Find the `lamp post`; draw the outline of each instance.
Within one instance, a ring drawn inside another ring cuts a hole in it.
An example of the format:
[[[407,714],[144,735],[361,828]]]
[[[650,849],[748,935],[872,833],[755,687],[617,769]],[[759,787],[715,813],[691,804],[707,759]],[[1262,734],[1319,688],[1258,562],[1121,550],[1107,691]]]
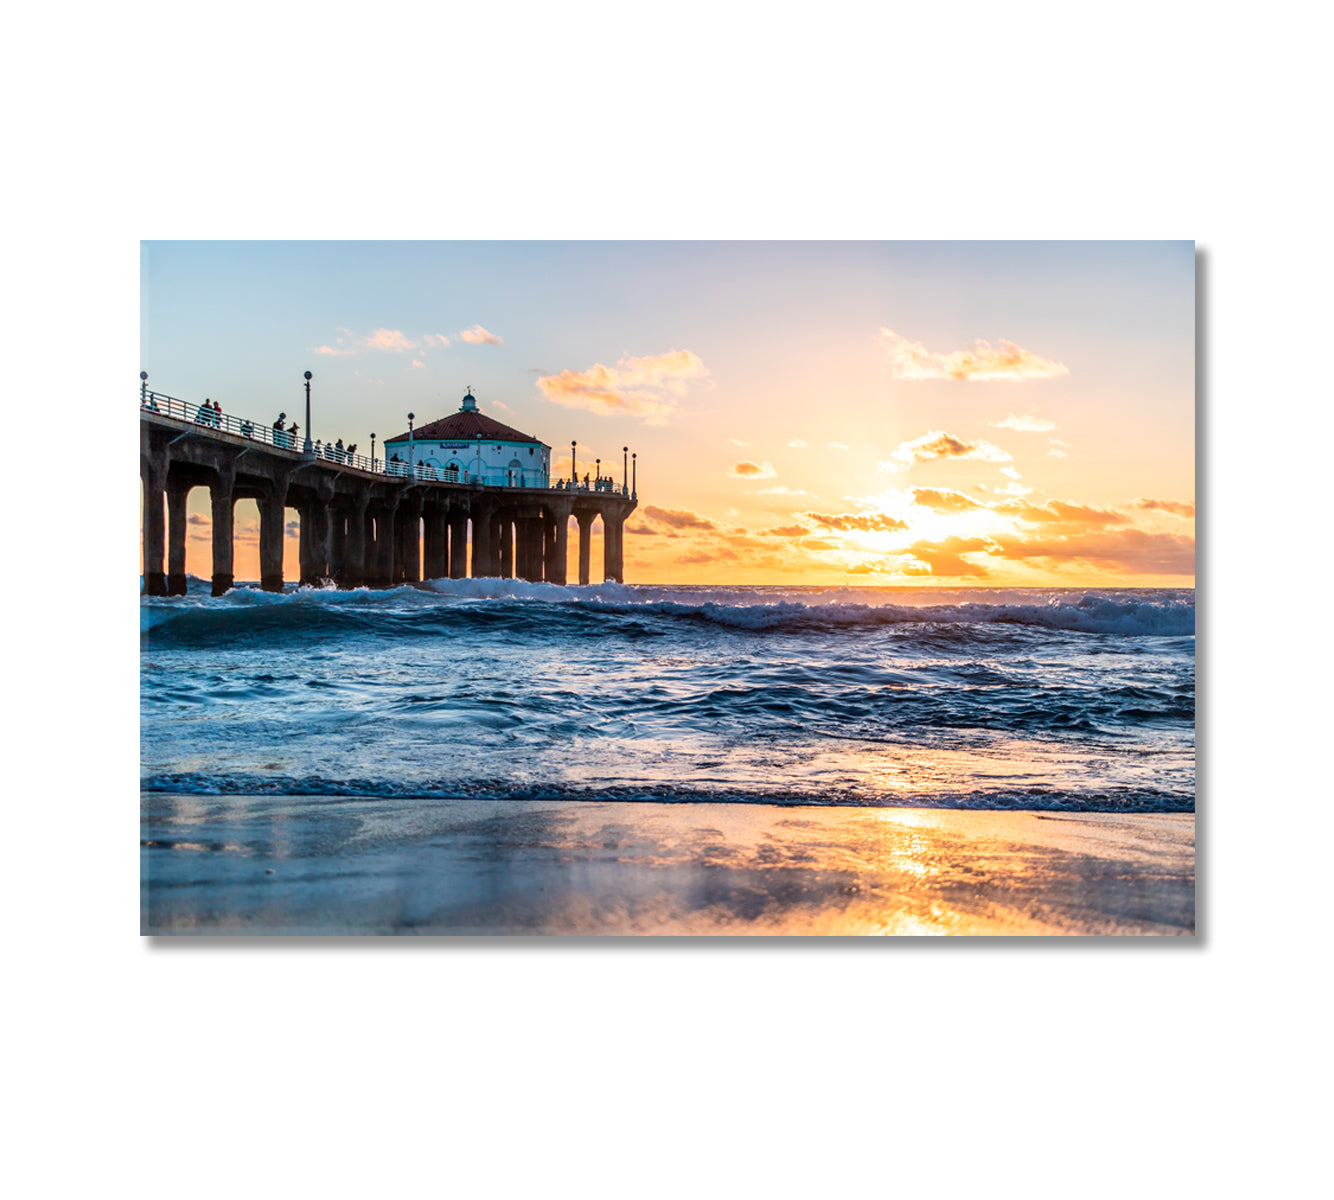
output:
[[[632,469],[631,498],[637,498],[637,452],[631,456],[632,460]]]
[[[415,414],[410,412],[408,415],[409,429],[409,469],[409,474],[413,473],[414,465],[413,424]]]
[[[482,477],[482,434],[480,431],[475,435],[477,446],[477,471],[474,480],[475,483],[480,484],[483,482]]]
[[[572,451],[572,485],[577,487],[577,471],[576,454],[577,442],[573,439],[571,443]]]
[[[311,434],[311,397],[310,393],[311,387],[312,372],[308,370],[304,373],[306,400],[305,437],[303,447],[303,454],[313,454],[313,444]]]
[[[147,408],[147,389],[146,382],[148,375],[147,371],[141,371],[140,375],[141,381],[141,405]]]
[[[375,473],[375,448],[376,434],[372,431],[370,435],[371,443],[371,472]]]
[[[628,460],[625,455],[628,455],[628,446],[623,446],[623,481],[622,494],[626,494],[626,489],[628,481]]]

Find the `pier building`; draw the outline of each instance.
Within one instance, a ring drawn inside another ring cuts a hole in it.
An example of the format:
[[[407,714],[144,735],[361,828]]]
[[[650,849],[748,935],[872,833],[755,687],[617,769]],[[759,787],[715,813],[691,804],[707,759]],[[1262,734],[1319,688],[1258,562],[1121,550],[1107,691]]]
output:
[[[259,510],[260,584],[265,590],[282,591],[285,513],[294,507],[300,518],[300,582],[346,586],[389,586],[431,578],[510,577],[566,584],[573,536],[577,541],[577,580],[590,583],[592,525],[601,520],[604,579],[623,582],[623,525],[637,505],[637,464],[626,448],[620,482],[608,476],[584,485],[574,476],[551,483],[549,446],[479,412],[470,390],[458,412],[384,444],[395,464],[309,440],[309,417],[301,441],[264,420],[215,411],[148,389],[145,374],[140,391],[140,469],[144,503],[143,540],[144,593],[151,595],[185,594],[186,498],[193,487],[207,487],[211,504],[214,596],[233,587],[233,511],[238,499],[253,498]]]
[[[436,471],[448,482],[477,482],[489,486],[549,488],[551,448],[535,438],[480,412],[470,388],[457,412],[385,441],[385,453],[392,473],[415,472],[418,462]]]

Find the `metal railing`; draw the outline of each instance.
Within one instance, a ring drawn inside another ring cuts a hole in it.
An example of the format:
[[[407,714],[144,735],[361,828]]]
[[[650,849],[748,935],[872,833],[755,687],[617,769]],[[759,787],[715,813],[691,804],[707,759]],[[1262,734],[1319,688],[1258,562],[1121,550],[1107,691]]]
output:
[[[141,389],[141,411],[189,422],[208,432],[221,432],[300,455],[304,452],[305,434],[288,427],[283,429],[214,409],[211,405],[190,403],[161,393]],[[337,446],[317,441],[311,446],[318,461],[351,467],[370,473],[436,482],[476,485],[480,482],[475,472],[437,468],[424,463],[374,459]],[[549,485],[550,489],[612,494],[628,497],[633,495],[627,485],[617,485],[609,476],[587,482],[559,480]],[[542,486],[505,482],[486,486]]]

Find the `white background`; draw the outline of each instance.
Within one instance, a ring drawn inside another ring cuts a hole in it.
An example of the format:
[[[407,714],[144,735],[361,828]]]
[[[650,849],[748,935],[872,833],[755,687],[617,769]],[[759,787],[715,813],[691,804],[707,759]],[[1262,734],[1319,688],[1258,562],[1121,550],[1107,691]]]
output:
[[[9,18],[6,285],[9,544],[7,682],[7,1173],[16,1196],[593,1195],[599,1196],[1305,1194],[1321,1184],[1329,1060],[1325,887],[1329,854],[1327,492],[1330,315],[1327,17],[1308,6],[849,5],[469,5],[32,6]],[[1200,420],[1200,936],[1192,943],[581,943],[151,944],[138,931],[136,624],[138,493],[129,392],[138,377],[138,239],[175,237],[1196,238],[1204,255]],[[107,462],[29,457],[67,422],[101,440]]]

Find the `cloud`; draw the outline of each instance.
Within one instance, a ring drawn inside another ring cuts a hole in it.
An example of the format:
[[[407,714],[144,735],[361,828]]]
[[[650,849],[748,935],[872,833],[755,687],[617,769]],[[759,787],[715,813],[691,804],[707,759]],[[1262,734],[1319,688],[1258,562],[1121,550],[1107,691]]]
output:
[[[446,347],[450,344],[450,340],[446,335],[438,334],[425,334],[422,340],[424,345],[430,348],[442,348]]]
[[[730,473],[737,477],[758,479],[776,477],[777,473],[770,462],[766,461],[762,464],[757,464],[751,461],[745,460],[733,465]]]
[[[714,561],[718,558],[725,558],[734,559],[738,556],[731,550],[722,550],[717,552],[698,551],[678,556],[675,560],[678,564],[693,565],[702,564]]]
[[[1055,423],[1046,419],[1026,414],[1018,415],[1012,413],[1000,421],[992,423],[994,427],[1026,432],[1048,432],[1056,428]]]
[[[751,443],[751,442],[733,438],[728,439],[731,444],[740,447],[748,447]]]
[[[993,506],[993,510],[1029,523],[1063,526],[1071,530],[1080,530],[1127,524],[1126,516],[1114,509],[1102,509],[1069,503],[1058,500],[1049,500],[1040,505],[1026,500],[1017,499],[1001,502]]]
[[[1193,502],[1187,502],[1139,497],[1133,503],[1134,507],[1148,511],[1162,511],[1181,518],[1194,518],[1197,509]]]
[[[503,339],[487,330],[479,324],[475,324],[474,326],[459,333],[459,337],[466,343],[473,344],[489,344],[498,345],[503,344]]]
[[[643,417],[648,425],[664,425],[675,410],[677,399],[684,395],[689,381],[706,377],[710,371],[691,351],[672,350],[660,355],[621,358],[613,368],[597,363],[581,373],[567,369],[538,379],[537,386],[547,400],[570,407],[584,409],[603,415],[630,415]]]
[[[1047,451],[1048,456],[1056,458],[1063,458],[1067,456],[1067,452],[1054,446]]]
[[[787,444],[791,448],[802,448],[808,445],[804,440],[798,439],[793,439]]]
[[[761,532],[761,536],[770,537],[781,537],[794,538],[801,537],[812,531],[802,525],[788,525],[786,526],[778,526]]]
[[[779,485],[768,487],[769,488],[758,489],[751,493],[755,495],[810,496],[814,494],[804,489],[794,489]]]
[[[835,441],[831,441],[825,444],[830,448],[842,451],[848,451],[849,447],[845,444]]]
[[[994,348],[984,340],[976,340],[970,349],[941,353],[928,351],[921,343],[913,342],[886,328],[880,328],[880,338],[887,348],[892,370],[897,378],[915,380],[938,379],[987,381],[1056,378],[1070,374],[1066,365],[1045,359],[1004,339]]]
[[[908,489],[914,503],[940,513],[949,514],[986,507],[962,493],[948,489],[914,488]]]
[[[381,328],[374,330],[369,336],[361,337],[342,327],[333,345],[323,345],[317,348],[316,353],[326,356],[348,356],[364,351],[383,351],[400,353],[416,349],[419,343],[409,338],[400,330]],[[425,341],[427,345],[437,344],[431,340],[437,335],[427,335]],[[446,339],[442,344],[448,344]]]
[[[932,430],[910,441],[902,442],[890,457],[910,466],[914,463],[936,459],[963,458],[994,462],[1010,462],[1013,458],[1010,454],[985,441],[970,442],[941,430]],[[881,470],[891,470],[892,464],[880,463]]]
[[[383,328],[374,330],[364,343],[366,349],[401,353],[416,348],[417,343],[407,338],[402,331]]]
[[[415,368],[422,368],[426,365],[422,360],[418,359],[413,359],[410,365]]]
[[[844,531],[883,532],[897,532],[909,528],[908,522],[894,518],[884,513],[842,514],[821,514],[809,512],[801,514],[805,519],[822,528]]]
[[[650,505],[642,510],[643,515],[655,523],[675,529],[696,529],[710,531],[718,529],[715,523],[690,510],[670,510]]]
[[[966,553],[990,552],[993,544],[986,539],[978,537],[971,538],[952,537],[936,541],[919,541],[908,547],[908,554],[928,567],[932,575],[945,576],[986,577],[989,573],[986,567],[968,561],[960,556]]]
[[[1195,568],[1195,543],[1193,538],[1164,533],[1151,533],[1137,529],[1092,531],[1078,536],[1030,541],[1020,538],[996,538],[996,552],[1010,559],[1044,559],[1057,566],[1077,562],[1126,574],[1147,575],[1193,575]]]

